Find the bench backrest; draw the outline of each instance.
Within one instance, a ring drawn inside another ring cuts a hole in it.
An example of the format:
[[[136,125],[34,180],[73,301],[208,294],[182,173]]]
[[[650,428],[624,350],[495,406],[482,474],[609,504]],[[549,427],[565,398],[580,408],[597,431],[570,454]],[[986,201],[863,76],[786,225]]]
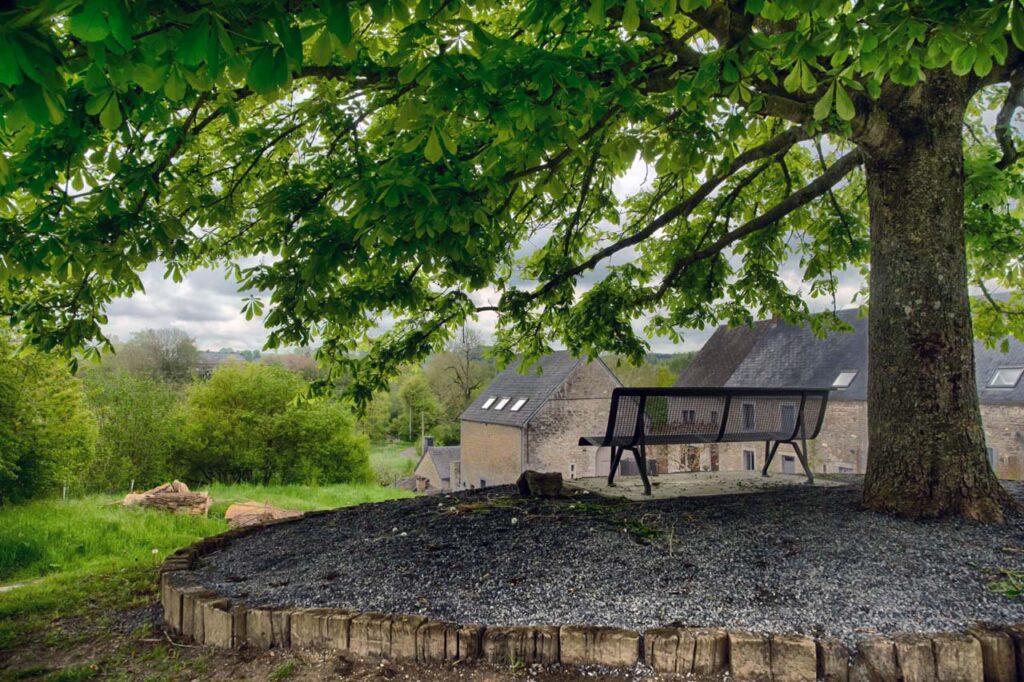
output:
[[[804,388],[617,388],[613,391],[605,443],[627,445],[642,442],[649,444],[779,441],[816,437],[823,421],[829,390]]]

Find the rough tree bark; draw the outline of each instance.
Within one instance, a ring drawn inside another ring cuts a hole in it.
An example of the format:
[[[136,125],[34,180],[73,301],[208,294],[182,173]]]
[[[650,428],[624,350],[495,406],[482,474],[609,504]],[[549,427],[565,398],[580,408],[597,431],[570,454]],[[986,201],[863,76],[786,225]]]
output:
[[[868,404],[870,452],[865,482],[864,503],[870,509],[914,517],[960,515],[983,521],[1001,521],[1009,499],[988,465],[975,379],[972,326],[969,305],[963,219],[964,208],[963,119],[970,92],[965,80],[935,73],[927,81],[904,91],[870,114],[857,141],[864,154],[870,209],[871,249]]]

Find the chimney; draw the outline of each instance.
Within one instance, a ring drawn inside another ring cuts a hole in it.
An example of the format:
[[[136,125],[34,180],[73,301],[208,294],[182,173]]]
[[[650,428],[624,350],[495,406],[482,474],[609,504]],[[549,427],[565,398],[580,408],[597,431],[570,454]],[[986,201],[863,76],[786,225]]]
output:
[[[424,436],[424,451],[434,446],[434,438],[431,436]]]

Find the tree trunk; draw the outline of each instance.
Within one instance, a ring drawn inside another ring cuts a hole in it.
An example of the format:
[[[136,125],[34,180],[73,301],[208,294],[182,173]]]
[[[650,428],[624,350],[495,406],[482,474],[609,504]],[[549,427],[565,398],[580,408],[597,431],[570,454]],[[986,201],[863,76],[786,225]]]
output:
[[[858,142],[864,154],[870,210],[871,244],[868,404],[869,452],[863,503],[871,509],[913,517],[960,515],[983,521],[1001,521],[1009,498],[988,465],[976,383],[964,237],[963,117],[969,94],[962,80],[937,74],[871,114],[866,131]]]

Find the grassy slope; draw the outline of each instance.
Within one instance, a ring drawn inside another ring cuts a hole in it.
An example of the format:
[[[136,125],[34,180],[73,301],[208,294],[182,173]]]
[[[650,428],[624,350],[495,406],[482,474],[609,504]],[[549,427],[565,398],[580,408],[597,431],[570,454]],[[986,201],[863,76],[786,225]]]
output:
[[[200,538],[227,530],[222,514],[230,502],[251,499],[282,507],[306,510],[344,506],[409,496],[406,492],[373,484],[316,487],[284,486],[216,485],[210,491],[214,501],[210,518],[179,516],[154,511],[122,508],[112,496],[92,496],[70,501],[39,501],[17,506],[0,507],[0,584],[32,580],[31,584],[0,594],[0,654],[28,638],[42,635],[52,620],[89,613],[106,604],[124,605],[152,600],[156,566],[169,553]]]
[[[414,447],[414,443],[406,442],[394,442],[396,443],[375,444],[371,446],[370,459],[371,466],[380,482],[389,484],[400,478],[411,476],[416,464],[415,460],[404,456],[400,453],[408,448]]]

